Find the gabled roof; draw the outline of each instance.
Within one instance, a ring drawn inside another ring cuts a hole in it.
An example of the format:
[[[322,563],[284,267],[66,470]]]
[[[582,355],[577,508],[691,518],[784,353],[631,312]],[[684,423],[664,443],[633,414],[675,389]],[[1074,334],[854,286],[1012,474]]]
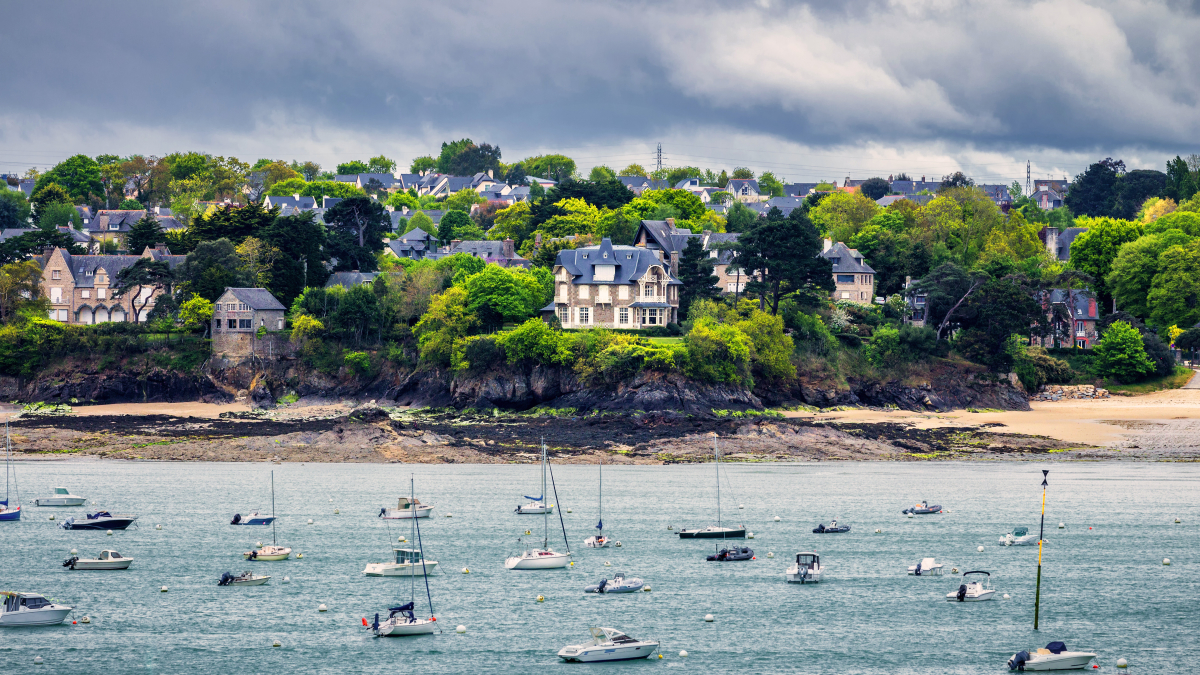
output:
[[[224,292],[233,294],[240,302],[245,304],[256,310],[273,310],[286,311],[286,309],[268,290],[261,288],[242,288],[226,287]]]
[[[793,184],[784,184],[784,192],[785,196],[794,197],[804,197],[814,190],[819,183],[793,183]]]
[[[559,251],[556,261],[556,266],[560,266],[573,276],[573,284],[601,284],[624,285],[632,284],[642,277],[651,266],[660,267],[672,286],[682,283],[670,276],[669,266],[659,259],[655,252],[645,247],[625,246],[614,246],[609,238],[604,238],[600,245],[575,249],[566,249]],[[594,268],[598,265],[614,265],[614,277],[612,281],[596,281],[594,277]]]
[[[187,258],[182,255],[170,255],[168,251],[163,251],[156,249],[148,249],[148,254],[142,255],[72,255],[64,249],[57,249],[62,255],[77,287],[86,288],[94,287],[96,269],[103,268],[108,275],[110,283],[115,283],[118,272],[135,264],[144,257],[166,263],[173,270]],[[39,260],[43,267],[50,261],[47,257]]]
[[[423,242],[435,239],[433,236],[423,230],[419,227],[416,227],[409,231],[399,237],[399,240],[409,242]]]
[[[701,236],[693,233],[689,230],[676,228],[665,220],[642,220],[639,226],[639,231],[635,235],[634,241],[640,240],[640,233],[643,229],[648,233],[648,238],[659,248],[669,253],[681,253],[686,246],[688,238]]]
[[[378,273],[371,272],[343,271],[333,273],[326,282],[325,287],[341,286],[348,289],[355,286],[372,283]]]
[[[802,206],[805,200],[805,197],[799,197],[786,196],[782,197],[773,197],[766,202],[768,212],[772,206],[779,208],[785,217],[789,216],[792,211]]]
[[[1068,305],[1073,319],[1098,319],[1098,306],[1094,294],[1086,290],[1074,290],[1074,307],[1069,306],[1070,296],[1067,289],[1051,289],[1049,301],[1054,304]]]
[[[733,250],[719,248],[720,245],[736,243],[739,237],[739,233],[712,233],[708,235],[704,245],[704,250],[709,251],[719,251],[715,264],[729,264],[733,259],[735,254]]]
[[[756,193],[760,193],[760,189],[756,179],[730,179],[726,187],[726,190],[736,195],[740,193],[743,187],[748,187]]]
[[[449,254],[464,253],[484,259],[520,263],[527,261],[516,253],[510,258],[505,255],[503,241],[493,240],[466,240],[453,245],[448,252]]]
[[[132,225],[146,215],[146,210],[99,210],[96,216],[85,226],[88,232],[128,232]],[[116,230],[111,226],[117,225]]]
[[[315,198],[311,197],[295,195],[289,196],[266,196],[263,200],[263,207],[268,209],[277,206],[291,207],[306,210],[310,210],[317,207]]]
[[[836,242],[827,250],[819,254],[826,259],[837,260],[833,265],[832,272],[836,274],[864,273],[875,274],[874,270],[863,261],[863,256],[855,249],[851,249],[841,242]]]

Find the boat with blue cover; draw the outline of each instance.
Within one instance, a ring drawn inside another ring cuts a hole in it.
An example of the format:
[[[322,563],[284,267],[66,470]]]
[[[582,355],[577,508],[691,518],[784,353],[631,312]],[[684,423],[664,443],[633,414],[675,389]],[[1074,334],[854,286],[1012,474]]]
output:
[[[16,505],[12,504],[12,497],[9,491],[10,485],[10,473],[12,478],[11,482],[15,485],[15,469],[11,464],[11,451],[9,430],[7,420],[6,423],[6,437],[5,452],[6,474],[6,495],[4,500],[0,502],[0,521],[20,521],[21,509],[19,498],[19,491],[17,494]]]
[[[851,525],[839,525],[836,519],[830,521],[829,525],[820,524],[811,531],[814,533],[822,534],[829,533],[845,533],[851,530]]]
[[[917,515],[942,513],[942,507],[939,505],[929,505],[928,502],[923,500],[923,501],[902,511],[902,514],[910,514]]]
[[[735,547],[733,548],[725,548],[713,555],[707,556],[706,561],[746,561],[755,559],[754,551],[747,547]]]
[[[136,514],[113,514],[107,511],[100,511],[93,514],[87,514],[85,518],[78,520],[71,517],[59,524],[59,528],[67,530],[125,530],[139,518]]]
[[[1015,654],[1008,660],[1009,669],[1015,671],[1040,671],[1085,669],[1097,655],[1095,653],[1067,651],[1066,644],[1060,641],[1055,641],[1047,644],[1046,648],[1041,648],[1034,651],[1022,651]]]

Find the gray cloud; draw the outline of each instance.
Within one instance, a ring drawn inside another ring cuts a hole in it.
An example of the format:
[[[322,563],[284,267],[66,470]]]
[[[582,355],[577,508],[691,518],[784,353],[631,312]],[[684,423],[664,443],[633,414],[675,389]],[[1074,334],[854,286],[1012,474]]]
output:
[[[1041,170],[1078,170],[1088,157],[1123,154],[1159,167],[1164,156],[1196,151],[1200,128],[1200,18],[1194,5],[1146,0],[1006,2],[930,0],[823,3],[740,2],[580,3],[535,1],[514,5],[485,2],[406,3],[234,2],[23,3],[6,8],[0,51],[8,65],[0,75],[0,170],[50,163],[73,152],[160,153],[193,147],[224,155],[315,158],[325,164],[382,151],[405,161],[462,134],[500,144],[509,160],[540,149],[581,148],[580,155],[647,160],[648,143],[667,137],[681,156],[781,163],[797,178],[818,162],[794,154],[828,154],[833,167],[873,168],[873,158],[925,162],[932,168],[981,164],[1011,173],[1018,157],[1038,157]]]

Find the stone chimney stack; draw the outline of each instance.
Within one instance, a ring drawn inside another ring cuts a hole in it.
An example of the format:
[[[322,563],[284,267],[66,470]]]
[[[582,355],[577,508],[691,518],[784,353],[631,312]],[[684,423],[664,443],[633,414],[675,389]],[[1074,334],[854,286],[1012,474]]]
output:
[[[1045,245],[1052,259],[1058,260],[1058,229],[1054,227],[1047,227],[1046,230]]]
[[[535,235],[535,248],[540,248],[542,245],[542,234],[538,231]]]
[[[503,239],[503,253],[504,257],[511,260],[516,257],[515,252],[515,242],[510,238]]]
[[[675,219],[673,218],[667,218],[665,222],[671,227],[674,228],[675,226]]]
[[[823,241],[823,252],[829,251],[832,246],[832,240],[829,238],[825,238]]]

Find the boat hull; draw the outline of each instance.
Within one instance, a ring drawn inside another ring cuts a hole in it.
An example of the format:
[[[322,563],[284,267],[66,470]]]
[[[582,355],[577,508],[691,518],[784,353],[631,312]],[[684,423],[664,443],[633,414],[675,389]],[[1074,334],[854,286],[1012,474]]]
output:
[[[86,498],[78,497],[70,497],[68,498],[43,498],[34,500],[35,505],[41,507],[73,507],[85,505]]]
[[[122,570],[128,569],[133,561],[133,558],[124,558],[117,560],[78,560],[69,568],[74,570],[87,571]]]
[[[682,530],[678,533],[679,539],[742,539],[746,538],[746,530],[743,528],[738,529],[726,528],[719,529],[713,528],[714,529],[694,530]]]
[[[532,515],[553,514],[554,506],[541,506],[525,505],[524,506],[520,506],[514,511],[518,514],[523,515]]]
[[[426,576],[435,575],[438,563],[434,561],[424,561],[424,571],[421,564],[414,565],[405,563],[369,563],[363,571],[364,576],[377,577],[397,577]]]
[[[992,600],[995,593],[995,590],[987,590],[975,595],[967,595],[961,602],[978,602]],[[949,602],[959,602],[957,598],[957,592],[952,592],[947,594],[946,599]]]
[[[908,570],[908,575],[917,576],[942,576],[942,565],[939,564],[931,568],[923,568],[918,575],[916,572],[916,566],[911,566]]]
[[[1004,546],[1021,546],[1036,545],[1038,542],[1038,537],[1035,535],[1028,535],[1021,537],[1014,537],[1010,534],[1000,539],[999,543]]]
[[[584,541],[584,546],[591,548],[600,548],[609,547],[612,540],[606,537],[599,537],[593,536]]]
[[[292,552],[292,548],[280,547],[278,548],[272,547],[272,549],[266,550],[261,549],[257,551],[247,552],[243,554],[245,560],[270,561],[280,561],[287,560]]]
[[[422,506],[414,510],[412,509],[386,509],[380,517],[384,519],[403,519],[428,518],[434,506]]]
[[[5,627],[38,626],[56,625],[62,623],[74,609],[70,607],[54,606],[56,607],[28,611],[6,612],[0,611],[0,626]]]
[[[376,631],[376,635],[382,637],[401,637],[430,634],[434,632],[436,625],[434,621],[419,619],[412,622],[394,623],[390,620],[381,624]]]
[[[73,530],[125,530],[137,520],[137,517],[113,517],[93,520],[75,521],[66,521],[61,525],[62,529]]]
[[[533,570],[558,569],[567,567],[569,560],[569,556],[565,554],[554,554],[535,557],[528,557],[520,556],[508,558],[505,562],[505,568],[513,570]]]
[[[1077,670],[1086,668],[1096,656],[1094,653],[1078,652],[1065,652],[1058,654],[1051,654],[1047,655],[1039,654],[1032,655],[1022,666],[1025,671]],[[1016,669],[1012,663],[1016,657],[1015,653],[1010,660],[1010,669]]]
[[[0,512],[0,521],[19,521],[21,513],[20,506],[13,509],[5,509]]]
[[[586,663],[643,659],[651,657],[658,650],[659,642],[647,642],[630,645],[589,645],[569,646],[564,648],[558,653],[559,657],[568,662],[581,662]]]
[[[794,565],[787,570],[786,577],[788,583],[808,584],[813,583],[819,583],[823,574],[823,570],[808,570],[806,575],[802,575],[797,565]]]
[[[231,523],[231,525],[241,526],[245,525],[260,526],[266,526],[271,524],[276,519],[273,517],[264,517],[262,518],[257,517],[249,519],[236,523]]]
[[[230,586],[260,586],[265,584],[270,580],[270,576],[264,576],[245,580],[235,580],[230,582]]]

